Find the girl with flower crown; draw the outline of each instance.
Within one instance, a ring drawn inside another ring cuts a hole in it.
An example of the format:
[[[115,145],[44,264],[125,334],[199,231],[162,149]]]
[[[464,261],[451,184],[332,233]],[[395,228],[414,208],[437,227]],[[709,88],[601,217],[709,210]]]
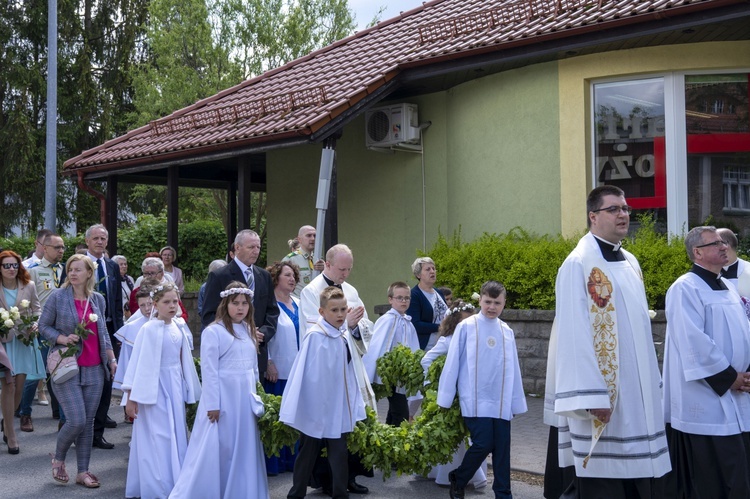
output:
[[[458,298],[452,303],[439,327],[438,333],[439,338],[435,346],[425,354],[421,362],[426,377],[430,366],[436,359],[447,354],[451,339],[456,328],[460,322],[475,314],[475,309],[473,305]],[[449,486],[450,482],[448,477],[449,473],[460,465],[466,452],[466,445],[461,441],[450,463],[435,466],[427,476],[435,479],[436,485]],[[484,488],[487,482],[486,477],[487,466],[485,462],[476,472],[469,483],[476,489]]]
[[[228,498],[244,497],[261,499],[269,497],[265,460],[257,423],[264,410],[256,391],[258,380],[257,345],[261,339],[253,321],[252,291],[243,283],[234,280],[220,293],[221,301],[217,308],[215,321],[201,333],[201,368],[204,392],[198,408],[189,446],[182,472],[169,498],[191,498],[195,497]]]
[[[176,324],[174,319],[179,307],[179,297],[175,286],[169,282],[152,288],[151,296],[159,317],[145,323],[137,335],[122,384],[122,389],[128,396],[126,414],[134,419],[125,493],[125,497],[164,498],[168,497],[179,475],[188,446],[185,413],[185,403],[194,403],[200,398],[201,388],[193,360],[187,331]]]

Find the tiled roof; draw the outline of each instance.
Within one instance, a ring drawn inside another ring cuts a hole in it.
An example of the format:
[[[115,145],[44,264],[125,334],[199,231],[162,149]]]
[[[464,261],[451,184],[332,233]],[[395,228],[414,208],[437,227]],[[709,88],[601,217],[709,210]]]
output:
[[[97,170],[152,163],[174,158],[200,155],[208,152],[309,136],[395,77],[404,68],[464,57],[544,40],[573,36],[582,32],[607,29],[612,26],[640,23],[648,20],[741,2],[734,0],[434,0],[271,71],[235,86],[87,151],[65,162],[65,170]]]

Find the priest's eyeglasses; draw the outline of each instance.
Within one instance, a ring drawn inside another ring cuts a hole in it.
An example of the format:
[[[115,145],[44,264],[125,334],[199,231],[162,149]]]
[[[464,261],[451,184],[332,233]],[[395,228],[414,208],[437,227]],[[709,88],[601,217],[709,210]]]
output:
[[[712,242],[700,245],[695,246],[695,248],[701,248],[713,246],[726,246],[729,244],[722,240],[717,240]]]
[[[633,208],[627,205],[619,206],[614,205],[605,208],[601,208],[596,210],[592,210],[593,213],[604,211],[610,214],[615,215],[619,214],[621,212],[630,215],[632,212]]]

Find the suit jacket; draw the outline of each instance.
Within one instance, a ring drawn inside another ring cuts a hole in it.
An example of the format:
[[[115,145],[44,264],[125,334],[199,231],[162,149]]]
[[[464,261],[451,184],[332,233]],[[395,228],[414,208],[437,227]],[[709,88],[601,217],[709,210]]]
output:
[[[52,349],[63,347],[57,344],[57,337],[62,334],[67,336],[74,333],[75,328],[79,321],[74,299],[72,286],[64,287],[52,292],[46,303],[39,321],[40,334],[52,345]],[[104,313],[105,299],[101,294],[94,292],[91,296],[91,312],[98,316],[97,325],[100,350],[100,356],[108,380],[110,373],[106,350],[111,350],[112,346],[106,325]]]
[[[279,315],[279,309],[276,301],[271,277],[268,271],[253,264],[254,285],[255,289],[253,300],[255,326],[264,334],[264,341],[259,345],[258,354],[258,367],[261,379],[266,370],[268,357],[267,344],[275,333]],[[245,277],[236,262],[232,260],[229,264],[214,271],[209,274],[205,290],[205,299],[202,312],[202,326],[205,328],[215,320],[216,311],[221,300],[220,293],[233,281],[246,282]]]
[[[106,257],[102,258],[106,266],[106,320],[111,323],[113,328],[112,333],[120,329],[124,324],[122,289],[122,280],[118,264]],[[94,287],[98,291],[98,285]]]
[[[23,284],[17,280],[18,286],[17,296],[15,306],[20,309],[19,305],[23,300],[27,300],[31,303],[29,306],[32,312],[32,315],[39,316],[41,312],[40,302],[37,295],[35,283],[31,281],[27,284]],[[0,307],[6,310],[10,308],[5,299],[4,291],[0,288]],[[9,343],[18,331],[11,330],[5,338],[0,337],[0,341],[4,343]]]
[[[438,331],[439,324],[433,323],[434,311],[428,299],[416,284],[411,290],[411,298],[410,305],[406,312],[411,318],[419,339],[420,348],[423,349],[427,346],[430,335]],[[442,293],[438,289],[433,290],[444,300]]]

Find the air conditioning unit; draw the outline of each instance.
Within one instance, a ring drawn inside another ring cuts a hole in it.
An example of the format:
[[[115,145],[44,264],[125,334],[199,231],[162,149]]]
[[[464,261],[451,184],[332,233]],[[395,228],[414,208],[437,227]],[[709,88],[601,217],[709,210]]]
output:
[[[419,144],[420,134],[418,118],[418,106],[414,104],[402,103],[367,110],[365,114],[366,130],[366,147],[387,147],[402,144]]]

